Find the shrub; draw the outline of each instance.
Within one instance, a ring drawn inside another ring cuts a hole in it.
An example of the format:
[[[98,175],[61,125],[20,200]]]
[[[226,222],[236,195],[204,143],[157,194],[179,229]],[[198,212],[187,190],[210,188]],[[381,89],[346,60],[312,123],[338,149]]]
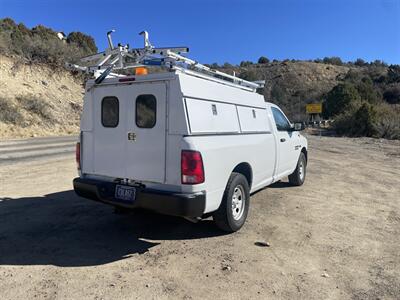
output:
[[[327,64],[338,65],[340,66],[344,64],[343,63],[340,57],[326,57],[323,59],[323,63]]]
[[[400,104],[400,84],[397,84],[399,85],[392,86],[386,89],[384,93],[383,92],[383,97],[385,100],[386,101],[391,104]]]
[[[261,64],[265,64],[269,63],[269,59],[266,57],[262,56],[258,59],[258,63]]]
[[[375,125],[376,132],[379,137],[390,139],[400,139],[400,107],[396,107],[392,105],[386,105],[384,104],[378,107],[378,119]]]
[[[245,80],[251,81],[260,80],[260,79],[256,71],[252,69],[248,70],[246,70],[240,73],[239,76],[241,78]]]
[[[8,123],[13,124],[21,124],[24,120],[24,118],[16,106],[12,105],[10,101],[9,100],[2,97],[0,97],[0,122]]]
[[[67,38],[67,42],[71,44],[74,44],[79,48],[88,53],[96,53],[98,50],[94,40],[91,36],[84,34],[80,32],[70,32]]]
[[[393,83],[400,82],[400,65],[393,65],[389,66],[387,77],[389,83]]]
[[[222,67],[225,68],[232,68],[233,67],[230,63],[226,62],[225,62]]]
[[[249,61],[241,61],[240,63],[240,67],[247,67],[253,64],[253,62]]]
[[[351,104],[361,100],[358,92],[354,85],[349,83],[344,83],[336,86],[327,94],[326,102],[325,100],[324,105],[324,109],[323,109],[325,117],[331,117],[336,115],[346,110],[349,106]]]
[[[372,105],[366,102],[364,102],[358,105],[354,105],[347,110],[337,116],[334,122],[333,126],[335,130],[338,134],[344,135],[355,136],[376,136],[376,129],[375,124],[377,123],[378,119],[376,108]]]
[[[354,65],[359,66],[364,66],[368,64],[363,60],[364,59],[359,58],[354,62]]]
[[[20,96],[16,97],[16,98],[23,108],[31,113],[33,113],[37,115],[42,119],[46,121],[54,121],[54,117],[52,116],[50,108],[51,108],[49,104],[33,95],[23,95],[25,96]]]
[[[30,30],[22,23],[17,25],[11,18],[0,19],[0,53],[9,54],[15,54],[31,61],[50,64],[59,67],[64,67],[65,62],[75,62],[80,58],[87,55],[92,54],[98,50],[93,39],[89,36],[79,32],[73,32],[69,34],[67,42],[59,40],[57,36],[57,32],[42,25],[38,25]]]
[[[361,99],[364,100],[368,101],[370,103],[375,103],[379,102],[382,98],[378,91],[374,86],[372,80],[368,77],[363,77],[355,86],[359,94]]]
[[[373,66],[383,67],[387,67],[387,65],[384,61],[380,60],[375,60],[369,64]]]

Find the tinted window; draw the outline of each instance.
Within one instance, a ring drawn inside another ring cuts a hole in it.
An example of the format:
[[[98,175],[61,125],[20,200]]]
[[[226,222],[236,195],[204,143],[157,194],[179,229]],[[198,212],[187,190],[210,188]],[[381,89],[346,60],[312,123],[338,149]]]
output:
[[[290,126],[290,124],[286,118],[281,111],[276,108],[272,107],[272,111],[273,115],[276,125],[278,131],[287,131]]]
[[[119,122],[119,102],[117,98],[115,97],[104,97],[102,101],[101,114],[102,114],[101,118],[102,124],[105,127],[117,127]]]
[[[152,95],[141,95],[137,97],[136,102],[136,125],[141,128],[151,128],[155,126],[156,122],[156,98]]]

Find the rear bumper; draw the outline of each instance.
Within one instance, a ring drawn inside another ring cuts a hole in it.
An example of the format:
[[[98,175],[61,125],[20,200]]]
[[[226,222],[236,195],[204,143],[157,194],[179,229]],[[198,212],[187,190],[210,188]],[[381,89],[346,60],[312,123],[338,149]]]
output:
[[[82,197],[97,201],[116,206],[120,206],[130,208],[142,208],[151,210],[168,215],[192,217],[199,217],[204,214],[206,197],[204,192],[200,193],[188,194],[177,193],[138,187],[136,189],[136,196],[135,201],[131,204],[122,203],[114,197],[117,183],[103,181],[91,179],[75,178],[73,184],[76,194]]]

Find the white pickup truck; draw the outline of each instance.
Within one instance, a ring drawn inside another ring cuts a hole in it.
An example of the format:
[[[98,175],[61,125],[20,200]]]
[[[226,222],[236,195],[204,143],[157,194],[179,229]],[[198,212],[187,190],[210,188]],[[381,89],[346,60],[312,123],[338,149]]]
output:
[[[250,194],[287,176],[293,185],[300,185],[304,182],[307,162],[307,141],[294,127],[276,105],[265,102],[263,96],[211,78],[202,78],[189,73],[174,72],[106,79],[98,86],[92,81],[87,82],[81,126],[81,140],[77,148],[77,158],[80,168],[80,177],[74,180],[74,188],[78,195],[110,204],[128,207],[141,207],[168,214],[192,217],[200,217],[212,214],[218,226],[228,231],[238,230],[245,222],[250,202]]]
[[[77,195],[119,207],[148,209],[167,214],[195,218],[213,217],[217,226],[226,231],[231,232],[239,230],[245,222],[250,204],[250,194],[288,176],[293,185],[302,185],[305,179],[307,160],[307,141],[299,132],[301,124],[291,124],[278,106],[265,102],[263,96],[236,82],[182,68],[171,68],[169,72],[149,74],[139,67],[135,75],[123,77],[104,77],[101,82],[93,80],[87,81],[81,125],[80,141],[77,145],[76,156],[80,176],[72,181]]]

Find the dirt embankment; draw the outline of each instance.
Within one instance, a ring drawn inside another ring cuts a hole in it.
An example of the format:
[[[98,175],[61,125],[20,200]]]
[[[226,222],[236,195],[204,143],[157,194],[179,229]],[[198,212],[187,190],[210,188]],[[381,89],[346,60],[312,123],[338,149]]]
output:
[[[5,139],[19,137],[39,136],[67,134],[76,134],[79,130],[79,119],[82,106],[83,92],[82,81],[76,78],[66,71],[61,69],[54,69],[49,66],[27,63],[17,58],[8,57],[0,55],[0,138]]]

